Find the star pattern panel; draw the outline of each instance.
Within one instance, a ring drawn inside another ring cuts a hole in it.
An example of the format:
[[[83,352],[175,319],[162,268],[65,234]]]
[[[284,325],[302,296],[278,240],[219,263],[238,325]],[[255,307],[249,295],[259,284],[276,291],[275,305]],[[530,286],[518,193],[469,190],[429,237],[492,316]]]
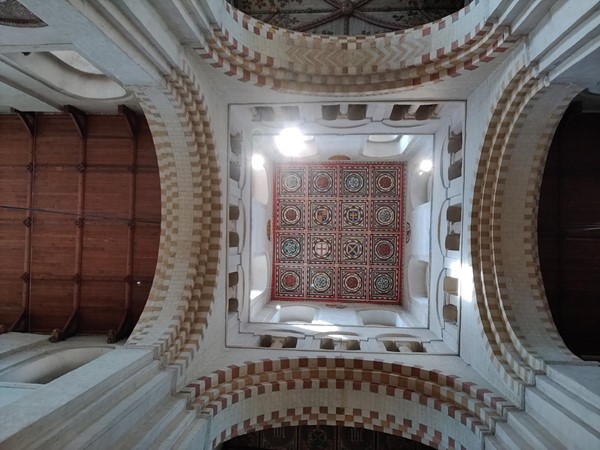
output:
[[[401,30],[429,23],[451,14],[470,2],[463,0],[226,0],[231,4],[247,14],[272,25],[297,31],[325,35],[367,35]]]
[[[404,221],[404,164],[339,161],[314,164],[279,165],[275,167],[274,206],[274,247],[272,300],[362,302],[401,304],[401,274]]]

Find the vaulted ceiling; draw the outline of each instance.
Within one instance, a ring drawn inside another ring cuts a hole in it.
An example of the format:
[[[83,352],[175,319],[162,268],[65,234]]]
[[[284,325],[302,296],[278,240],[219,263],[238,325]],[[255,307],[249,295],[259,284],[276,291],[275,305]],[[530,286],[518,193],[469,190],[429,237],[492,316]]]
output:
[[[249,15],[268,23],[297,31],[329,35],[365,35],[407,29],[437,20],[456,11],[464,6],[465,0],[228,0],[237,8]]]

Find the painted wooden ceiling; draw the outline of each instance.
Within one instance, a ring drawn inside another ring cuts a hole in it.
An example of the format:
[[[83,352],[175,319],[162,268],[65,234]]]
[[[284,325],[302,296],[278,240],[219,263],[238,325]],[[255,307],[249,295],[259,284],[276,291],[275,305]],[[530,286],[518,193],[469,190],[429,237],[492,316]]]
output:
[[[148,297],[156,266],[160,231],[160,185],[157,160],[150,131],[145,120],[125,108],[123,115],[86,115],[72,109],[72,115],[23,113],[0,116],[0,321],[0,331],[20,331],[38,333],[55,333],[58,340],[77,334],[107,334],[113,329],[113,339],[125,337],[137,321]]]
[[[464,6],[465,0],[229,0],[234,6],[247,14],[270,24],[297,31],[328,35],[366,35],[407,29],[437,20],[456,11]]]

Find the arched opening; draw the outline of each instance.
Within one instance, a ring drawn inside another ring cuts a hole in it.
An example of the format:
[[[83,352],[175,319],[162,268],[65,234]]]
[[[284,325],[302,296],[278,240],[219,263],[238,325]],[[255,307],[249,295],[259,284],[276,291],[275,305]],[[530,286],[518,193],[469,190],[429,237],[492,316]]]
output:
[[[571,351],[583,359],[600,361],[600,348],[597,337],[597,325],[600,320],[600,312],[598,276],[600,272],[600,201],[600,156],[597,144],[600,139],[600,96],[586,91],[574,99],[562,119],[555,133],[546,162],[541,188],[538,216],[538,241],[541,271],[546,295],[553,319],[561,336]]]
[[[93,347],[83,347],[67,348],[56,351],[50,351],[26,360],[7,369],[0,371],[0,382],[28,383],[45,384],[113,350],[113,348],[108,346],[99,346]]]
[[[215,448],[232,438],[262,429],[301,425],[346,425],[414,439],[438,448],[479,448],[491,422],[501,418],[498,409],[503,401],[502,397],[483,395],[490,392],[469,382],[469,392],[478,392],[477,399],[470,396],[462,387],[466,380],[440,373],[399,364],[388,364],[378,361],[318,357],[320,358],[288,358],[264,360],[233,366],[199,379],[187,386],[194,396],[191,406],[199,412],[198,417],[208,421],[206,430],[208,441]],[[281,339],[273,336],[264,336],[264,346],[281,345]],[[419,344],[405,340],[402,351],[419,351]],[[346,350],[353,350],[361,341],[348,340]],[[328,375],[327,379],[320,375],[325,369]],[[354,395],[346,395],[350,386]],[[370,407],[378,404],[377,411]]]
[[[86,99],[97,99],[101,100],[118,99],[126,96],[127,92],[123,87],[98,70],[94,71],[95,67],[77,53],[72,51],[79,59],[71,55],[67,57],[62,52],[58,56],[48,52],[39,52],[37,53],[6,53],[5,56],[14,62],[18,70],[59,91],[71,96]]]
[[[149,128],[144,118],[127,109],[120,115],[88,115],[73,109],[70,113],[55,115],[24,113],[0,116],[0,180],[2,195],[0,214],[0,290],[2,294],[0,322],[7,331],[54,334],[58,340],[77,334],[107,335],[111,342],[128,336],[144,309],[154,279],[159,244],[161,213],[161,194],[157,157]]]
[[[249,433],[233,438],[223,444],[222,450],[238,450],[249,449],[256,450],[282,448],[289,450],[314,450],[321,449],[350,450],[354,449],[375,450],[405,449],[416,450],[426,450],[434,448],[423,443],[411,440],[400,435],[388,434],[359,427],[332,426],[326,425],[302,425],[298,426],[289,426],[275,427]]]
[[[250,284],[250,299],[253,300],[264,293],[266,291],[268,283],[269,266],[268,259],[266,254],[261,254],[252,258],[250,268],[250,275],[251,279]]]
[[[421,1],[419,5],[403,2],[388,2],[383,8],[370,2],[354,2],[353,8],[348,8],[345,2],[329,2],[325,1],[299,2],[292,8],[278,8],[274,9],[271,3],[258,0],[247,0],[243,2],[228,0],[232,4],[257,19],[265,21],[275,26],[301,32],[328,35],[369,35],[413,28],[439,19],[455,12],[469,2],[449,0],[429,0]]]

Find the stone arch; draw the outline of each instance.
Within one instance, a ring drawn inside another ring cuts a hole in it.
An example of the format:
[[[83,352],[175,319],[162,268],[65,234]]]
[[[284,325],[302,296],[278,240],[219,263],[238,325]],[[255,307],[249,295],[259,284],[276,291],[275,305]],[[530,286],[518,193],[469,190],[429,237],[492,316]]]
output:
[[[154,347],[156,354],[164,363],[176,366],[180,375],[189,364],[200,344],[209,318],[216,284],[221,242],[222,203],[221,182],[209,117],[202,96],[197,87],[192,70],[185,65],[183,71],[173,71],[166,79],[164,88],[140,88],[137,93],[152,133],[157,154],[161,183],[161,233],[156,273],[150,294],[142,315],[126,345]]]
[[[546,156],[555,130],[570,101],[579,91],[578,87],[563,85],[548,85],[530,69],[524,68],[514,74],[497,103],[488,126],[478,166],[471,217],[471,252],[478,311],[490,356],[518,403],[523,400],[525,384],[534,384],[536,371],[545,371],[547,361],[573,361],[577,359],[565,346],[554,325],[545,296],[539,265],[537,246],[537,204]]]
[[[266,427],[311,423],[320,423],[330,425],[363,426],[367,428],[408,437],[428,429],[426,440],[432,445],[444,448],[475,448],[480,446],[484,435],[494,430],[496,421],[501,420],[509,403],[499,395],[456,376],[406,365],[367,360],[317,357],[301,357],[264,360],[231,366],[200,378],[187,386],[193,405],[205,419],[210,417],[208,435],[214,446],[234,436]],[[370,404],[378,404],[378,412],[368,409]],[[455,435],[449,435],[447,430],[461,430]],[[427,417],[430,422],[421,424],[422,417]]]
[[[201,57],[208,60],[213,67],[240,81],[288,92],[326,95],[380,93],[437,82],[449,77],[455,77],[493,59],[513,45],[519,38],[512,36],[509,29],[490,19],[487,2],[475,1],[453,14],[437,21],[410,29],[367,36],[326,36],[292,31],[267,24],[243,13],[226,2],[212,4],[213,15],[221,20],[198,51]],[[448,42],[446,46],[438,48],[439,42]],[[248,45],[252,42],[256,43],[254,47]],[[327,57],[322,57],[325,50]]]

